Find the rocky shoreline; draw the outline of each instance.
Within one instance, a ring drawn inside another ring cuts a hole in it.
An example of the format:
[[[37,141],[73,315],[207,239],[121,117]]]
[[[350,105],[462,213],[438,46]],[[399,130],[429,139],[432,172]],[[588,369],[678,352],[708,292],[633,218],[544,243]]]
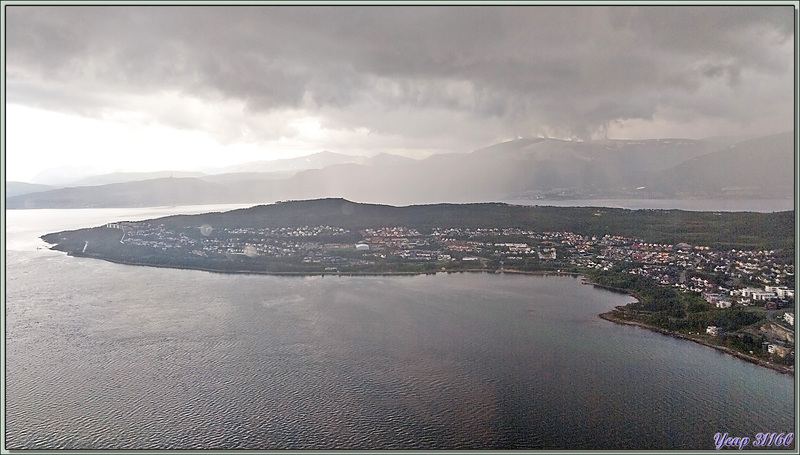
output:
[[[612,310],[598,315],[602,319],[619,324],[633,326],[642,328],[665,335],[684,340],[691,341],[733,356],[745,361],[786,374],[794,375],[794,368],[786,366],[774,364],[764,360],[726,347],[713,344],[708,342],[702,338],[694,337],[636,321],[632,321],[618,316],[619,313],[624,310],[624,307],[617,307]],[[603,285],[591,282],[588,278],[584,278],[584,284],[604,289],[627,294],[633,297],[638,301],[641,301],[641,297],[634,292],[623,289]]]
[[[789,374],[794,376],[794,369],[791,367],[772,363],[723,346],[716,345],[699,338],[671,331],[639,322],[625,319],[618,316],[618,313],[622,310],[618,307],[608,312],[599,314],[600,318],[614,323],[638,327],[676,338],[694,342],[704,346],[709,347],[751,363],[785,374]]]

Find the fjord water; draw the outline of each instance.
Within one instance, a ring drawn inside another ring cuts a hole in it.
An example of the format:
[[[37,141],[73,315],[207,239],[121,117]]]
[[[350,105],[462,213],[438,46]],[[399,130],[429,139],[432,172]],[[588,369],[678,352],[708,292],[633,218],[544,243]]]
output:
[[[533,205],[567,207],[607,207],[634,210],[644,209],[661,210],[671,210],[725,212],[758,212],[765,213],[785,211],[790,211],[794,209],[794,200],[790,198],[784,199],[562,199],[558,200],[532,199],[527,200],[521,199],[504,202],[517,205]]]
[[[601,320],[596,315],[632,298],[586,286],[578,278],[482,274],[463,274],[405,277],[280,277],[224,274],[120,265],[39,249],[43,233],[119,220],[150,217],[151,211],[133,209],[125,211],[86,210],[76,220],[74,211],[8,211],[6,285],[6,443],[8,449],[337,449],[713,449],[715,433],[754,438],[758,432],[794,432],[794,378],[738,360],[697,344]]]

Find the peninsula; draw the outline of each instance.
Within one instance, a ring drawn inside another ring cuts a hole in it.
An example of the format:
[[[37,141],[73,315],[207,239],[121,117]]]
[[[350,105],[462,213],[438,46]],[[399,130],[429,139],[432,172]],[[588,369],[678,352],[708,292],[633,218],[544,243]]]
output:
[[[126,264],[192,269],[229,273],[294,274],[411,274],[466,271],[582,274],[590,283],[634,295],[638,301],[600,316],[614,322],[636,325],[699,342],[779,371],[794,372],[794,212],[764,213],[719,213],[670,210],[630,210],[605,208],[521,206],[497,203],[424,205],[400,207],[354,203],[341,198],[300,201],[290,201],[219,213],[174,216],[142,221],[120,221],[97,227],[48,234],[42,237],[52,248],[76,256],[96,258]]]

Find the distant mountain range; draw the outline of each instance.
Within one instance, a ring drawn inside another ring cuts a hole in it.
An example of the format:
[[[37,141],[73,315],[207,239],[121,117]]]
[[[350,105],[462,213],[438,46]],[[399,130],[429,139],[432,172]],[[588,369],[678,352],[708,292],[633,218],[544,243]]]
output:
[[[86,177],[60,185],[58,186],[65,187],[96,186],[117,183],[131,182],[149,180],[172,177],[182,178],[203,177],[205,174],[198,172],[168,171],[159,171],[155,172],[119,172]]]
[[[74,187],[52,189],[13,182],[7,184],[7,208],[117,207],[225,203],[264,203],[278,200],[340,197],[363,202],[407,205],[424,203],[502,201],[515,199],[568,198],[676,198],[705,197],[792,198],[794,193],[794,137],[792,132],[746,140],[732,145],[726,142],[681,139],[569,141],[538,138],[521,139],[498,144],[469,153],[435,155],[423,160],[415,160],[393,155],[380,155],[369,158],[325,152],[295,159],[247,163],[226,168],[216,175],[182,173],[165,171],[145,180],[141,174],[112,174],[85,179]]]
[[[786,133],[747,140],[718,151],[700,156],[684,162],[651,177],[650,184],[655,187],[670,190],[677,195],[747,196],[751,195],[792,197],[794,193],[794,134]]]
[[[46,185],[11,181],[6,183],[6,198],[10,198],[15,196],[32,193],[41,192],[53,189],[53,186]]]

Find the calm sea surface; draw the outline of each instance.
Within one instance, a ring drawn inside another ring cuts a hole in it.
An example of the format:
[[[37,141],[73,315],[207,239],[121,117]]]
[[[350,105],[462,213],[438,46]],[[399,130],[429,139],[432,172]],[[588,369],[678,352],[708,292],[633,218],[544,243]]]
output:
[[[469,274],[404,277],[283,277],[232,275],[120,265],[48,251],[37,237],[47,232],[164,215],[234,208],[188,208],[7,211],[6,291],[6,444],[8,449],[630,449],[713,449],[715,432],[754,438],[758,432],[794,432],[794,378],[752,365],[700,345],[601,320],[596,314],[630,301],[630,297],[592,288],[575,278]]]
[[[737,212],[741,211],[766,213],[770,212],[789,211],[794,210],[794,200],[790,199],[648,199],[591,199],[569,200],[523,200],[503,201],[510,204],[523,205],[532,205],[570,207],[606,207],[621,208],[633,210],[644,209],[675,209],[689,211],[704,211]]]

